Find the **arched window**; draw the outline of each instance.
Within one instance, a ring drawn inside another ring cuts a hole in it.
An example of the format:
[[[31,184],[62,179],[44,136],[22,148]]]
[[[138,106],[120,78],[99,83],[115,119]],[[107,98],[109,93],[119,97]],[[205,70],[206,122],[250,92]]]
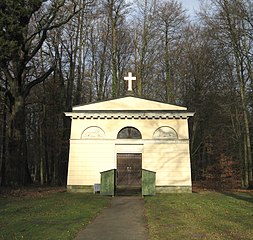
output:
[[[122,129],[118,132],[117,139],[142,139],[142,136],[139,130],[133,127],[126,127]]]

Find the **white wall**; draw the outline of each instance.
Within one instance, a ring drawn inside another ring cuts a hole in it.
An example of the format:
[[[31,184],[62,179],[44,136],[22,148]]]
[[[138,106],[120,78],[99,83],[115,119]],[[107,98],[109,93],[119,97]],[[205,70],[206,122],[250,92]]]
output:
[[[72,124],[70,146],[69,164],[68,173],[68,185],[92,185],[100,182],[100,172],[116,168],[116,153],[125,151],[124,148],[130,152],[141,152],[143,157],[142,162],[142,168],[156,172],[157,182],[157,186],[191,186],[191,176],[189,152],[188,133],[188,124],[186,119],[89,119],[73,119]],[[178,140],[152,140],[153,134],[160,126],[169,126],[175,130],[178,135]],[[137,128],[142,134],[142,140],[130,140],[116,139],[119,131],[123,128],[129,126]],[[104,136],[92,137],[89,139],[81,139],[83,131],[91,126],[97,126],[101,128],[105,134]]]

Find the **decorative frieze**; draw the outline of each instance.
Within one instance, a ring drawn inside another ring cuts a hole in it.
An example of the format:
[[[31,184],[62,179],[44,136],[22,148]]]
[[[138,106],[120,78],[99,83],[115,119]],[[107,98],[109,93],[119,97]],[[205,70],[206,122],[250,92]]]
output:
[[[105,137],[105,133],[104,132],[101,128],[96,126],[91,126],[93,127],[89,127],[83,131],[81,138],[81,139],[90,138],[103,138]]]
[[[144,112],[137,112],[133,113],[129,112],[126,113],[122,112],[123,113],[105,112],[96,113],[88,112],[66,112],[65,115],[72,118],[73,119],[188,119],[191,115],[192,117],[194,113],[188,112],[181,112],[183,111],[177,112],[171,112],[165,111],[167,112],[152,112],[148,113]]]
[[[166,126],[158,128],[154,133],[153,138],[154,139],[177,139],[178,137],[176,131],[170,127]]]

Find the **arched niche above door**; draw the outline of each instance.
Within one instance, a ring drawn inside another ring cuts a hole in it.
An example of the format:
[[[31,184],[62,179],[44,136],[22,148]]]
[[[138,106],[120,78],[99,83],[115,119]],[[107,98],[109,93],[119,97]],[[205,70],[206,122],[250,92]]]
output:
[[[178,136],[176,131],[172,128],[167,126],[162,126],[164,127],[160,127],[154,132],[153,137],[153,139],[170,139],[168,140],[178,139]]]
[[[133,127],[126,127],[122,129],[118,132],[117,139],[142,139],[142,137],[141,132],[137,129]]]

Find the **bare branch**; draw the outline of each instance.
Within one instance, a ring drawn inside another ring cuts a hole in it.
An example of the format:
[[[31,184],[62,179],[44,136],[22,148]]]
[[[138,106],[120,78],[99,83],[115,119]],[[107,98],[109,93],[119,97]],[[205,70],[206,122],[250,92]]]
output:
[[[36,85],[44,81],[55,69],[55,67],[51,67],[50,69],[41,76],[28,84],[25,88],[22,93],[22,94],[25,99],[28,95],[31,89]]]
[[[37,31],[28,38],[27,42],[31,40],[33,38],[38,34],[42,32],[42,35],[37,45],[33,50],[30,55],[26,58],[26,63],[27,63],[35,56],[42,46],[47,37],[47,32],[60,27],[69,22],[76,14],[80,12],[83,8],[76,10],[77,5],[75,4],[74,3],[74,8],[72,13],[65,19],[59,22],[52,25],[51,25],[56,18],[59,10],[63,5],[64,7],[64,3],[60,3],[62,4],[60,5],[52,11],[52,15],[51,16],[48,20],[45,26],[41,30]]]

